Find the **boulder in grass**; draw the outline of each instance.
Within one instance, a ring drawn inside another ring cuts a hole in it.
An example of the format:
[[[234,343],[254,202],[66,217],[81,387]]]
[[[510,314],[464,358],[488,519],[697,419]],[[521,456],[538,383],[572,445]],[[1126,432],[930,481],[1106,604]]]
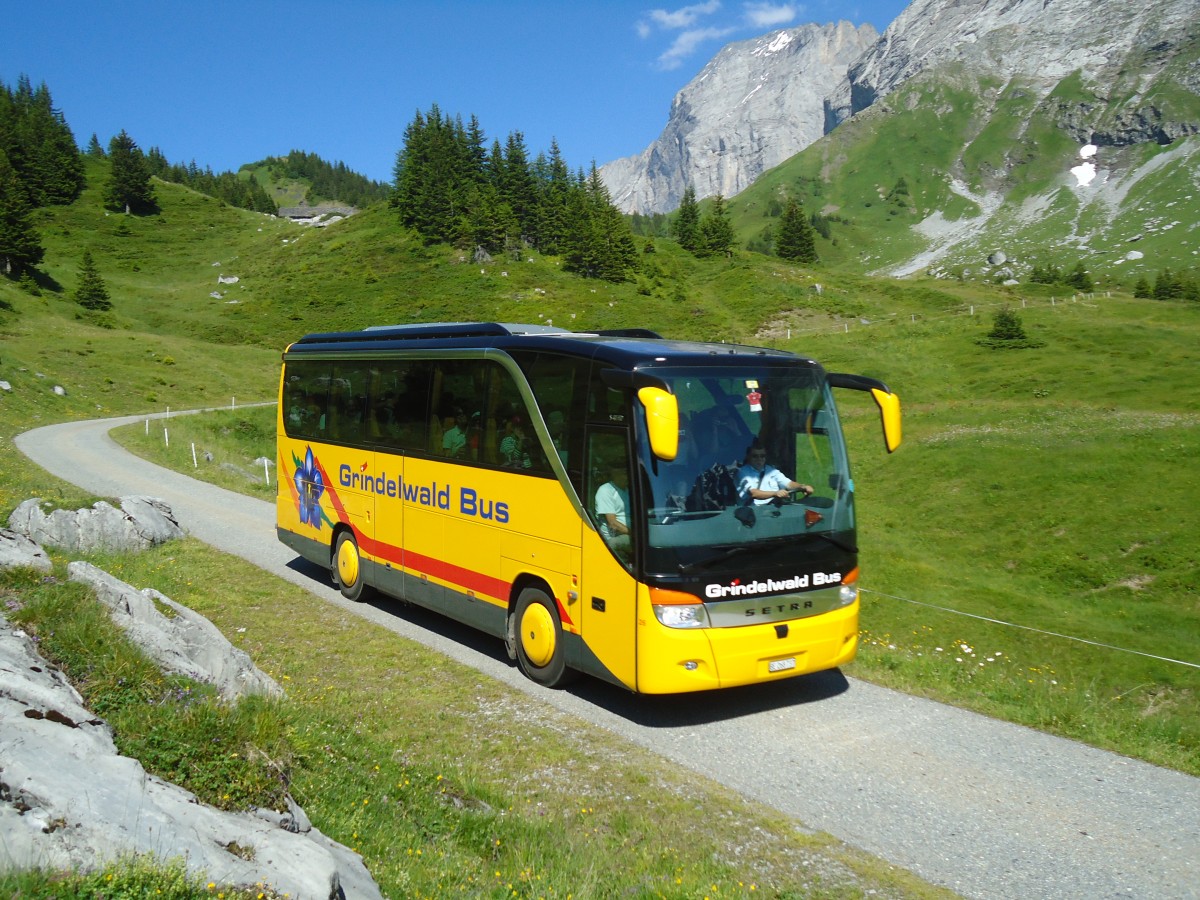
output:
[[[120,499],[119,509],[104,501],[98,501],[90,508],[71,510],[58,508],[47,511],[42,498],[33,498],[20,504],[9,517],[9,527],[41,544],[72,552],[119,552],[143,550],[185,535],[167,503],[160,499],[142,496],[128,496]]]

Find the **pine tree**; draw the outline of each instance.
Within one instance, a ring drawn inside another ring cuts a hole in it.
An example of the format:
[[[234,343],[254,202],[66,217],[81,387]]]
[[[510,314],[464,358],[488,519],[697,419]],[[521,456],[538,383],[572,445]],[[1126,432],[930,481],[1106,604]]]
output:
[[[94,311],[107,311],[113,309],[107,288],[99,274],[90,251],[84,251],[81,261],[78,276],[78,283],[72,298],[83,308]]]
[[[1181,286],[1175,274],[1169,269],[1165,269],[1157,274],[1153,289],[1153,297],[1157,300],[1170,300],[1177,299],[1181,294]]]
[[[29,118],[30,133],[28,139],[31,143],[29,154],[33,193],[39,205],[72,203],[80,194],[85,183],[82,158],[73,134],[60,111],[54,108],[48,87],[43,82],[33,95]]]
[[[81,193],[84,183],[83,163],[73,136],[61,113],[53,107],[49,91],[43,82],[35,91],[27,76],[21,75],[15,92],[0,82],[0,151],[7,156],[9,164],[16,174],[31,205],[63,204],[73,202]]]
[[[1072,272],[1066,277],[1066,284],[1082,292],[1090,292],[1093,288],[1093,283],[1089,274],[1086,270],[1081,260],[1076,265]]]
[[[781,217],[775,242],[776,252],[781,258],[808,265],[816,264],[820,260],[816,250],[814,233],[801,204],[793,198],[789,197]]]
[[[565,255],[565,269],[582,275],[614,282],[623,281],[638,263],[638,251],[624,216],[612,205],[611,196],[599,175],[598,169],[593,161],[588,177],[580,174],[572,194],[570,239]]]
[[[9,276],[21,276],[39,263],[45,254],[31,217],[31,207],[24,187],[9,162],[5,153],[0,149],[0,272]]]
[[[679,245],[688,251],[695,252],[700,243],[700,214],[694,187],[689,185],[685,190],[672,225],[672,233]]]
[[[87,155],[93,158],[103,159],[106,154],[98,139],[96,133],[93,133],[89,142],[87,150]]]
[[[157,207],[150,174],[143,153],[132,138],[123,129],[120,134],[114,137],[110,142],[108,154],[110,159],[111,171],[110,180],[105,193],[105,205],[111,209],[128,213],[144,213],[154,211]]]
[[[509,134],[502,157],[498,185],[501,200],[510,208],[518,223],[520,235],[536,244],[537,206],[537,192],[529,164],[523,133],[515,131]]]
[[[700,247],[697,255],[726,255],[731,252],[734,242],[734,231],[724,197],[718,193],[713,199],[712,206],[703,218],[700,227]]]
[[[1144,299],[1152,298],[1153,294],[1147,278],[1143,275],[1138,278],[1133,290],[1133,294],[1135,298]]]
[[[554,255],[562,254],[567,241],[569,198],[571,187],[571,178],[569,169],[562,157],[557,141],[552,139],[549,158],[544,165],[534,167],[539,173],[538,181],[539,199],[538,247],[542,252]]]
[[[1019,315],[1007,306],[996,312],[992,330],[984,337],[977,340],[980,345],[994,349],[1030,349],[1044,346],[1043,342],[1029,337],[1025,331]]]

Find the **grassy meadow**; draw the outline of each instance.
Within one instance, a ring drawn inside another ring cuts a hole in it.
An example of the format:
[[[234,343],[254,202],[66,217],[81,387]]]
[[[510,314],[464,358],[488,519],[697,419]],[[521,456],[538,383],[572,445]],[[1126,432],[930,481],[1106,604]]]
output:
[[[1195,584],[1200,406],[1192,383],[1200,358],[1200,306],[1136,301],[1120,294],[1071,299],[1043,287],[1007,289],[950,281],[887,281],[737,253],[729,260],[694,260],[665,241],[650,242],[640,274],[620,286],[584,281],[537,255],[479,266],[453,248],[422,245],[392,226],[387,208],[374,208],[325,230],[309,230],[223,206],[175,185],[157,184],[162,212],[142,219],[104,214],[95,185],[73,206],[39,213],[47,257],[40,294],[0,282],[0,423],[0,516],[31,495],[70,505],[93,500],[33,466],[12,447],[12,436],[35,425],[71,419],[219,406],[219,412],[169,419],[169,448],[156,421],[119,430],[117,439],[164,464],[266,499],[273,495],[254,460],[273,456],[273,408],[249,405],[274,398],[282,346],[305,332],[416,320],[487,318],[593,328],[643,324],[673,337],[748,340],[811,354],[832,369],[882,377],[905,403],[906,443],[888,458],[872,405],[856,394],[842,401],[858,489],[864,594],[862,651],[848,673],[1200,775],[1200,604]],[[131,709],[121,728],[134,748],[145,728],[170,728],[181,746],[222,736],[216,747],[258,746],[266,721],[282,728],[271,758],[287,764],[292,791],[323,831],[363,853],[386,894],[433,897],[454,888],[473,896],[939,896],[938,891],[821,835],[812,835],[580,722],[530,706],[524,696],[309,597],[253,567],[187,540],[143,555],[94,560],[136,586],[152,586],[205,614],[289,689],[286,703],[242,718],[168,706],[157,721]],[[47,633],[80,616],[73,587],[5,577],[0,592],[28,627]],[[111,314],[87,314],[69,299],[82,249],[90,249],[114,299]],[[1005,303],[1018,312],[1040,349],[992,351],[976,344]],[[209,780],[215,770],[236,786],[254,786],[257,773],[223,771],[212,764],[190,789],[220,804]],[[66,645],[61,664],[87,666],[88,655]],[[117,708],[131,700],[123,688],[96,701]],[[743,850],[748,828],[761,836],[752,861]],[[165,689],[148,673],[147,695]]]
[[[1089,299],[1032,297],[1020,314],[1027,331],[1046,345],[1028,350],[987,350],[974,342],[989,330],[996,307],[912,319],[799,335],[777,343],[822,359],[832,370],[884,373],[905,402],[905,444],[889,458],[882,449],[874,406],[853,393],[842,397],[858,490],[864,595],[862,650],[847,673],[1200,775],[1200,611],[1195,574],[1200,512],[1183,498],[1200,496],[1200,478],[1189,461],[1200,458],[1200,403],[1189,392],[1189,380],[1200,364],[1200,308],[1094,295]],[[221,411],[172,420],[169,448],[158,429],[133,425],[113,432],[129,449],[172,467],[269,500],[273,493],[251,461],[271,451],[274,409]],[[200,454],[199,469],[192,464],[192,443]]]

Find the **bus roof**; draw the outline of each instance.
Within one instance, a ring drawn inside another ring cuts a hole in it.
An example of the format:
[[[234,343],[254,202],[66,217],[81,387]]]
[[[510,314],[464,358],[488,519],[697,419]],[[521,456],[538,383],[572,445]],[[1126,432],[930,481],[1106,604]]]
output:
[[[786,351],[749,345],[669,340],[648,329],[626,329],[591,332],[573,332],[547,325],[482,322],[452,322],[368,327],[360,331],[315,333],[304,336],[288,347],[286,353],[373,352],[426,349],[434,350],[486,348],[552,351],[596,359],[629,369],[647,365],[713,364],[715,357],[751,357],[757,360],[790,361],[806,365],[817,365],[813,361]]]

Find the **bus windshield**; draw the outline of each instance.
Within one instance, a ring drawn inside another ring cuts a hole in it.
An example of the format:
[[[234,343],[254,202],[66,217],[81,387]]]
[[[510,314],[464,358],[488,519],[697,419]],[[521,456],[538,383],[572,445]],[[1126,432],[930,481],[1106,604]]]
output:
[[[795,564],[797,553],[811,548],[826,554],[832,545],[854,553],[853,487],[835,406],[822,368],[810,365],[765,365],[753,367],[657,368],[653,374],[668,383],[679,401],[680,440],[677,458],[669,462],[655,458],[639,439],[648,526],[646,572],[674,575],[742,568],[751,552],[759,563]]]

